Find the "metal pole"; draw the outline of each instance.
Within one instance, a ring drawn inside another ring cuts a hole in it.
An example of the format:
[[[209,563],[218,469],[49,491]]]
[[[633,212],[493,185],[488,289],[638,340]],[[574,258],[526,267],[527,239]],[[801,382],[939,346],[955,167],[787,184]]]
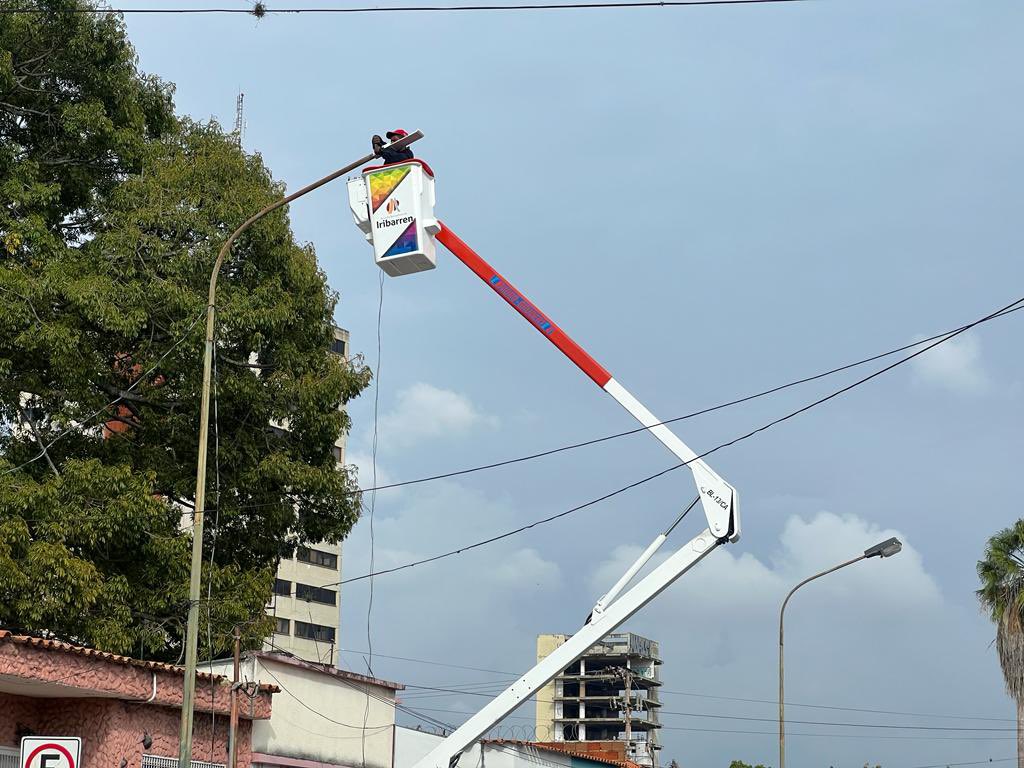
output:
[[[631,688],[632,678],[631,671],[626,667],[623,672],[626,703],[626,715],[625,730],[627,746],[627,750],[632,750],[631,721],[632,706],[631,697]]]
[[[233,632],[233,683],[231,688],[230,705],[230,715],[228,768],[237,768],[237,752],[238,712],[238,689],[240,681],[240,653],[241,635],[239,626],[235,626]]]
[[[249,218],[231,234],[218,253],[210,278],[208,294],[198,454],[188,615],[186,637],[184,686],[179,743],[179,768],[190,768],[197,659],[198,617],[202,555],[208,434],[213,345],[215,322],[215,296],[218,274],[224,260],[237,238],[258,220],[298,198],[374,160],[377,155],[369,154],[284,198],[267,206]],[[398,148],[406,146],[424,137],[421,131],[417,131],[389,145]]]
[[[790,599],[799,588],[812,581],[864,559],[867,556],[863,554],[855,558],[835,566],[812,576],[798,583],[787,595],[781,606],[779,618],[779,692],[778,696],[779,716],[779,768],[785,768],[785,736],[784,713],[784,611]]]

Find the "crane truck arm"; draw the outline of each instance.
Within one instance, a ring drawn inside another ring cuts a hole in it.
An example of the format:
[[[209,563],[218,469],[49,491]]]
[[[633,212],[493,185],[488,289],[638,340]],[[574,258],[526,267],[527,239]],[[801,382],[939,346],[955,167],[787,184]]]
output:
[[[412,161],[365,169],[361,178],[349,181],[349,202],[355,221],[373,247],[378,265],[392,277],[435,268],[435,239],[443,245],[631,415],[691,471],[708,526],[633,585],[629,586],[644,565],[648,563],[695,501],[664,532],[660,533],[623,575],[597,602],[581,628],[572,636],[483,707],[415,764],[414,768],[455,768],[461,754],[503,719],[570,665],[723,543],[738,541],[741,532],[737,492],[553,321],[434,215],[433,171],[422,161]]]

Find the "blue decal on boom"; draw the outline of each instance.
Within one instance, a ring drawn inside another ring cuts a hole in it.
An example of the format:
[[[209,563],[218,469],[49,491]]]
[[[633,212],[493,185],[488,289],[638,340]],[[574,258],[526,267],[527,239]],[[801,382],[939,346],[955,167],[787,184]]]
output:
[[[529,321],[543,333],[548,334],[553,332],[554,326],[539,309],[506,282],[495,274],[488,281],[495,291]]]

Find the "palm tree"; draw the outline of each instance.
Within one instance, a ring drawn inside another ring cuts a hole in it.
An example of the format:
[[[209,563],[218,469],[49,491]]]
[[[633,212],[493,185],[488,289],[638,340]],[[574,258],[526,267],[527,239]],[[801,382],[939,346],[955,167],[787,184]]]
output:
[[[1024,768],[1024,520],[1018,520],[1014,525],[996,534],[988,541],[984,559],[978,562],[977,569],[982,586],[977,592],[978,598],[996,626],[996,645],[1007,691],[1017,703],[1017,738],[1018,768]]]

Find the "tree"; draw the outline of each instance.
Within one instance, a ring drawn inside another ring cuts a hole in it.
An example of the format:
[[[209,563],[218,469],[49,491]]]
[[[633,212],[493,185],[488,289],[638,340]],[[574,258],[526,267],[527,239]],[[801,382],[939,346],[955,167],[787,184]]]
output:
[[[976,566],[982,587],[977,591],[978,598],[996,626],[996,646],[1007,692],[1017,703],[1017,754],[1018,768],[1024,768],[1024,588],[1024,520],[1018,520],[1015,524],[991,537],[987,544],[984,557]]]
[[[730,764],[729,768],[768,768],[761,764],[757,764],[756,766],[752,766],[740,760],[733,760]]]
[[[172,116],[171,87],[140,72],[118,17],[71,12],[85,0],[16,0],[23,7],[45,7],[48,12],[0,16],[0,186],[4,191],[0,212],[0,421],[8,426],[0,432],[0,622],[30,630],[45,630],[107,650],[173,659],[179,656],[187,603],[190,531],[181,527],[194,498],[203,324],[208,278],[219,245],[246,217],[283,193],[258,156],[246,156],[216,124],[202,125]],[[218,291],[214,433],[211,442],[201,639],[205,653],[227,649],[233,623],[246,624],[249,643],[269,633],[264,611],[277,562],[302,544],[343,539],[357,518],[360,502],[353,469],[336,467],[332,444],[350,426],[341,406],[369,384],[368,370],[329,354],[336,295],[329,290],[312,248],[296,244],[283,209],[248,230],[224,266]]]

